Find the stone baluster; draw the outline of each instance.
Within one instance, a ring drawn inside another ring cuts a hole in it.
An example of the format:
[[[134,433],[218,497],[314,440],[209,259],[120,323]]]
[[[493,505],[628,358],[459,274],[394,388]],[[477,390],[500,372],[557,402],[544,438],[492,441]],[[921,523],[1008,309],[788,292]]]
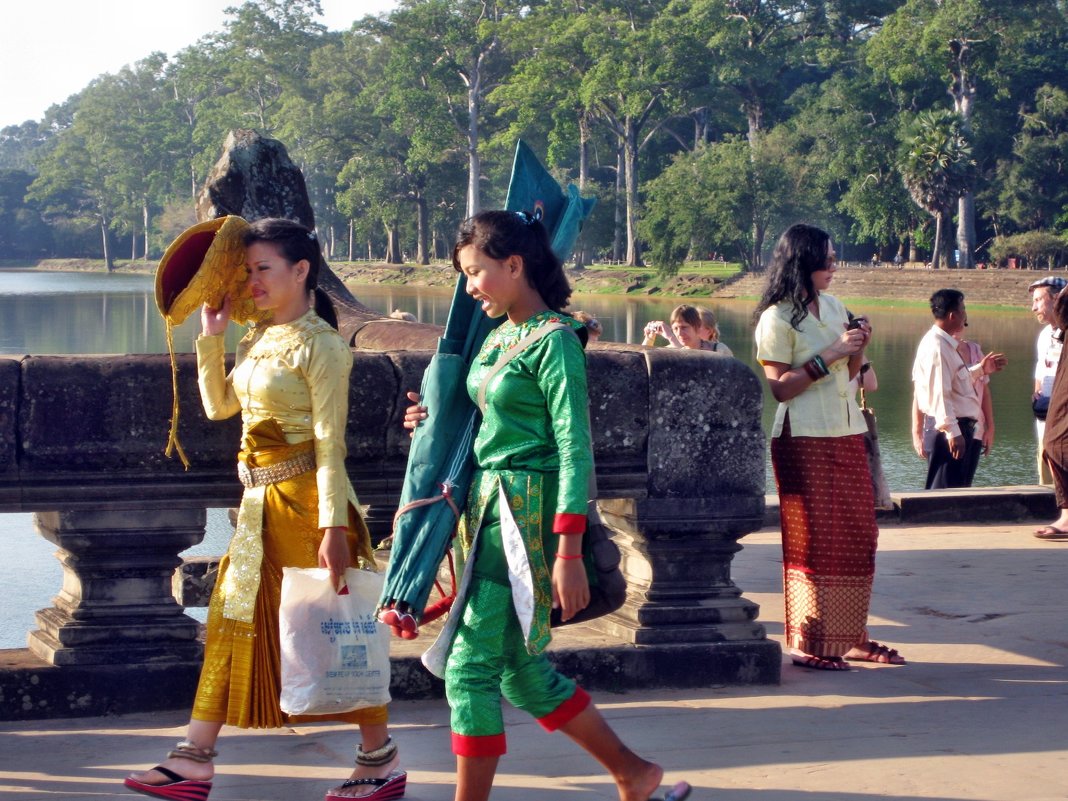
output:
[[[197,622],[185,614],[172,595],[172,576],[180,561],[178,553],[204,539],[205,509],[174,508],[134,510],[95,509],[39,512],[34,516],[39,533],[60,548],[57,556],[64,569],[62,589],[54,600],[54,606],[36,613],[38,629],[28,635],[31,652],[56,666],[163,664],[185,664],[199,666],[203,648],[197,640]]]
[[[764,507],[764,437],[761,427],[762,390],[751,370],[737,360],[681,350],[657,349],[647,351],[648,399],[634,398],[634,390],[603,383],[591,388],[594,429],[598,429],[598,409],[613,409],[616,417],[622,404],[635,406],[632,416],[640,416],[644,399],[648,421],[646,495],[601,499],[598,506],[622,553],[622,570],[628,582],[628,600],[619,611],[590,623],[595,629],[638,646],[682,645],[703,648],[695,683],[778,683],[781,663],[780,645],[767,639],[765,628],[757,621],[758,605],[742,597],[740,588],[731,580],[731,563],[741,537],[762,527]]]

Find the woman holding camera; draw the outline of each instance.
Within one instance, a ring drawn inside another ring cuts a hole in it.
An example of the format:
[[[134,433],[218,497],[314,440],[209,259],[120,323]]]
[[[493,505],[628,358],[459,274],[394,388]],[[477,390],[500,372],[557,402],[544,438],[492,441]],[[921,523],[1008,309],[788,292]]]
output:
[[[867,320],[860,316],[850,323],[845,306],[826,292],[835,273],[836,254],[828,234],[818,228],[798,223],[787,230],[777,243],[769,270],[769,281],[757,309],[756,349],[773,397],[779,402],[772,433],[771,454],[779,497],[783,547],[786,644],[795,665],[818,670],[849,670],[846,660],[904,664],[897,651],[868,639],[866,628],[878,534],[870,474],[863,435],[867,428],[850,383],[858,374],[872,333]]]

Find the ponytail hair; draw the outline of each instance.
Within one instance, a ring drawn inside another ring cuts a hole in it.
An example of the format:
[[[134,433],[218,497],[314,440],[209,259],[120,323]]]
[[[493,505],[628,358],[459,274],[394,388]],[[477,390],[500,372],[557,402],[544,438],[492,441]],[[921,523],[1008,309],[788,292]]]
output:
[[[251,223],[243,238],[246,247],[258,242],[264,242],[274,244],[288,263],[293,264],[306,259],[310,265],[306,279],[306,290],[313,293],[315,313],[334,328],[338,329],[338,317],[334,306],[329,296],[317,283],[323,263],[319,242],[314,231],[297,222],[281,218],[264,218]]]

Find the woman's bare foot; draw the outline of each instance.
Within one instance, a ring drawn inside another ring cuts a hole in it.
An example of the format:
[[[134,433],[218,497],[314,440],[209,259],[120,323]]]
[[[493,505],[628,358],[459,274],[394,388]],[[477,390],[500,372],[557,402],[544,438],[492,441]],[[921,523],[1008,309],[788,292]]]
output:
[[[656,793],[663,779],[664,771],[658,764],[642,760],[639,769],[632,774],[624,777],[615,777],[620,798],[620,801],[648,801]]]
[[[214,765],[210,762],[202,763],[187,759],[175,758],[169,758],[159,763],[160,767],[166,768],[188,780],[203,781],[209,781],[213,779],[214,773]],[[129,778],[144,784],[157,786],[172,783],[173,780],[154,768],[143,772],[129,774]]]
[[[369,766],[357,764],[348,780],[371,779],[385,779],[392,772],[399,769],[400,763],[399,752],[388,762],[379,766]],[[348,788],[340,786],[333,788],[329,791],[331,795],[349,798],[358,798],[369,795],[375,792],[377,788],[372,785],[356,785]]]

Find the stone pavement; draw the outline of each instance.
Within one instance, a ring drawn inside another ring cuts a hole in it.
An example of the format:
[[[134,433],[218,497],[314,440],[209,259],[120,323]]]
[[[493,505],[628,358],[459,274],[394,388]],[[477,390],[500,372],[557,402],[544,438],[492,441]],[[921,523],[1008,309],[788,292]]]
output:
[[[918,801],[1043,801],[1068,798],[1068,544],[1035,540],[1031,524],[909,526],[896,524],[883,526],[871,620],[871,637],[899,648],[911,663],[903,667],[864,665],[846,673],[817,672],[784,665],[781,686],[595,694],[596,701],[624,740],[665,767],[667,784],[684,777],[694,785],[694,801],[850,801],[873,798]],[[0,800],[62,798],[70,801],[141,797],[123,790],[119,782],[128,770],[153,764],[183,734],[184,714],[176,712],[104,718],[0,724]],[[289,801],[321,799],[325,789],[343,777],[356,738],[345,726],[325,725],[273,731],[225,730],[212,801]],[[510,708],[506,712],[511,751],[501,762],[493,801],[541,801],[547,797],[586,801],[612,801],[616,793],[598,766],[560,734],[550,735]],[[449,751],[448,714],[444,701],[395,702],[392,726],[409,773],[409,801],[451,801],[454,761]],[[781,568],[777,531],[769,528],[745,538],[733,574],[746,596],[762,604],[761,619],[772,637],[782,639]]]

